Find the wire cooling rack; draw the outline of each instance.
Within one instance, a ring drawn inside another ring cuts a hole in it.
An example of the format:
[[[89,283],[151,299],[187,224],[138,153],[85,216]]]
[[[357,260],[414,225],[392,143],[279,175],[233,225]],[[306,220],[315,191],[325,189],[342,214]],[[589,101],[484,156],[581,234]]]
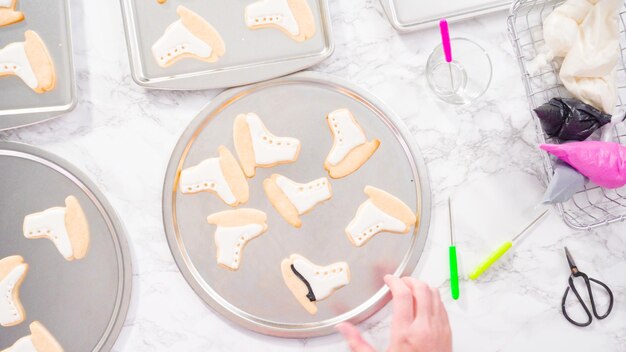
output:
[[[564,2],[560,0],[517,0],[512,5],[508,19],[508,29],[522,75],[539,143],[556,142],[545,134],[542,129],[538,118],[532,110],[556,97],[572,97],[560,81],[558,75],[559,62],[555,62],[539,71],[535,70],[532,61],[543,49],[545,45],[543,37],[543,22],[553,9]],[[571,200],[557,205],[558,210],[564,220],[570,227],[578,229],[588,229],[626,219],[626,187],[615,189],[604,189],[589,182],[585,187],[575,194]],[[625,23],[626,13],[623,6],[619,15],[620,33],[620,58],[617,69],[618,107],[622,107],[626,102],[626,69],[624,61],[624,50],[626,50]],[[614,141],[626,145],[626,127],[624,122],[614,126]],[[549,182],[553,174],[553,165],[554,161],[546,152],[542,152],[546,180]]]

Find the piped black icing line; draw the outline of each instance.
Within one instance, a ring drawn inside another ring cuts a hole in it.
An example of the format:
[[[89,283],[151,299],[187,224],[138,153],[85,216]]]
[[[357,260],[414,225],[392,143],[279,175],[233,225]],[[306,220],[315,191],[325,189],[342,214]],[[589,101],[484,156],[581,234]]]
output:
[[[291,264],[291,269],[296,276],[305,284],[308,290],[306,297],[312,302],[316,301],[316,299],[311,287],[309,283],[295,268],[293,264]]]

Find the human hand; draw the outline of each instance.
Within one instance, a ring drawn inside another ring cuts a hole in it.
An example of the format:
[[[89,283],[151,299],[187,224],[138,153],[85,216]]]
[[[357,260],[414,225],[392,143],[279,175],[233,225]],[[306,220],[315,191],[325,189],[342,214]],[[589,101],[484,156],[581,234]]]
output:
[[[437,290],[412,277],[397,278],[390,275],[385,275],[384,280],[389,287],[393,296],[392,307],[391,340],[387,351],[394,352],[452,352],[451,332],[447,314]],[[359,331],[352,323],[344,322],[336,326],[337,330],[344,336],[353,352],[375,352],[375,349],[364,340]]]

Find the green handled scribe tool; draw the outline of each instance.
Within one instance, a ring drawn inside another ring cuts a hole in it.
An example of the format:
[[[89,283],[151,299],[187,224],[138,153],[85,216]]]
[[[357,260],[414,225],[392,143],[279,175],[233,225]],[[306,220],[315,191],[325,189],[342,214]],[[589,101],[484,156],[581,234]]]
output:
[[[451,295],[453,299],[457,300],[459,297],[459,281],[458,272],[457,257],[456,248],[454,244],[453,229],[452,214],[451,201],[448,197],[449,219],[450,233],[450,237],[451,243],[449,249],[450,275],[450,281]]]
[[[471,280],[475,280],[479,277],[492,265],[510,249],[515,241],[543,217],[549,212],[546,210],[536,218],[529,224],[519,233],[510,240],[503,243],[495,250],[483,261],[468,275]]]

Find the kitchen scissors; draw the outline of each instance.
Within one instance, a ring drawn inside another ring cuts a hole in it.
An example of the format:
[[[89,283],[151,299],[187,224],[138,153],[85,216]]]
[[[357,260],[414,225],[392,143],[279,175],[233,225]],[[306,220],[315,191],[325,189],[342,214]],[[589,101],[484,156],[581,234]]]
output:
[[[612,292],[608,286],[602,282],[593,278],[588,277],[585,273],[579,271],[567,247],[564,247],[565,253],[571,272],[568,282],[568,286],[566,289],[562,299],[562,312],[566,319],[571,323],[577,326],[584,327],[590,325],[592,321],[592,315],[588,307],[583,300],[575,287],[574,282],[574,278],[582,278],[586,286],[590,302],[592,312],[595,317],[600,320],[606,318],[610,313],[612,309],[614,300]],[[566,300],[570,290],[572,291],[582,306],[586,314],[588,319],[583,323],[575,321],[567,314],[566,307]],[[607,311],[602,315],[598,314],[591,287],[591,283],[597,284],[607,292],[609,296],[609,305]]]

